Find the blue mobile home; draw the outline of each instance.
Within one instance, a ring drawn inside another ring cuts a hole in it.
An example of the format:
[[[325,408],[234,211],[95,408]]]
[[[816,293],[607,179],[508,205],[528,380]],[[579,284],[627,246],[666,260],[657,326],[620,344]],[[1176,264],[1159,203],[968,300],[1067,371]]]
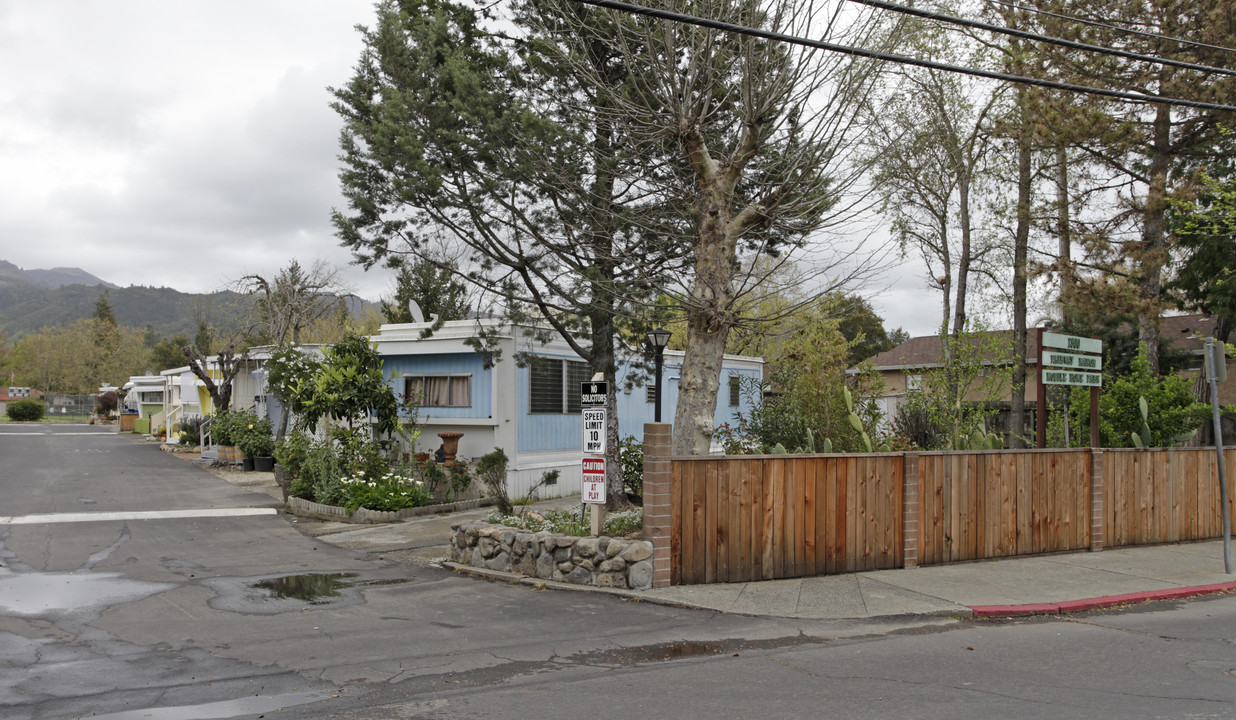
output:
[[[397,395],[421,398],[417,412],[421,433],[415,451],[434,452],[441,443],[438,432],[462,432],[458,455],[473,459],[501,446],[511,460],[508,484],[512,496],[522,496],[547,470],[561,471],[557,487],[547,489],[543,495],[566,495],[579,492],[581,483],[582,431],[579,385],[590,378],[587,366],[561,338],[545,343],[532,339],[530,330],[506,325],[494,319],[449,321],[424,340],[419,335],[430,323],[383,325],[371,339],[383,357],[385,373]],[[738,391],[738,377],[761,378],[763,361],[757,358],[725,356],[715,419],[716,424],[736,422],[738,413],[750,410],[750,398]],[[618,372],[617,419],[621,436],[641,436],[644,423],[653,421],[655,390],[648,387],[651,379],[637,387],[626,382],[633,369],[623,366]],[[682,352],[666,351],[663,380],[666,387],[661,414],[667,422],[673,418]],[[483,331],[496,334],[499,351],[493,358],[492,368],[467,342]],[[521,353],[528,361],[516,362]]]

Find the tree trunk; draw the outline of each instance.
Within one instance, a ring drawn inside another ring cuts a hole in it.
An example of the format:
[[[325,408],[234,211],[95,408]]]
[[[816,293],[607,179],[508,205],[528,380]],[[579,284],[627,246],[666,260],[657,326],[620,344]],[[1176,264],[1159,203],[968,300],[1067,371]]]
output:
[[[679,383],[673,434],[674,454],[708,454],[711,443],[722,362],[728,335],[733,323],[733,294],[731,274],[735,260],[732,241],[727,235],[725,222],[719,219],[728,215],[721,202],[704,205],[695,258],[695,279],[687,309],[687,349]]]
[[[1028,282],[1027,263],[1030,223],[1031,191],[1032,187],[1031,164],[1032,155],[1028,101],[1029,88],[1019,86],[1017,98],[1020,120],[1017,133],[1017,149],[1018,161],[1016,223],[1014,239],[1013,285],[1013,368],[1011,383],[1009,438],[1011,447],[1017,449],[1025,447],[1024,434],[1025,389],[1027,380],[1027,286]],[[1045,411],[1040,407],[1037,412]]]
[[[1168,174],[1172,158],[1171,143],[1171,111],[1169,106],[1161,104],[1155,106],[1154,133],[1149,179],[1144,215],[1144,224],[1139,258],[1141,269],[1139,281],[1142,303],[1139,314],[1139,340],[1147,345],[1148,360],[1152,374],[1159,375],[1159,339],[1158,330],[1161,301],[1162,270],[1166,260],[1166,223]]]
[[[1073,270],[1071,262],[1071,224],[1069,194],[1069,179],[1066,147],[1058,144],[1055,150],[1057,195],[1056,199],[1058,246],[1058,256],[1057,269],[1060,281],[1059,300],[1061,306],[1062,324],[1066,327],[1070,327],[1070,304],[1072,300]],[[1021,177],[1019,172],[1019,203]],[[1023,114],[1023,122],[1029,121]],[[1021,220],[1019,207],[1019,231]]]

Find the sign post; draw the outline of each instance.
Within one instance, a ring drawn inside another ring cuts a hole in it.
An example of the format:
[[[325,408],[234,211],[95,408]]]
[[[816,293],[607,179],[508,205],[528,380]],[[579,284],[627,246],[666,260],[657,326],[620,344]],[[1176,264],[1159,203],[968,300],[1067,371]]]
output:
[[[1045,331],[1039,327],[1038,332],[1040,355],[1038,366],[1038,385],[1036,397],[1036,448],[1046,448],[1047,408],[1046,385],[1086,386],[1090,388],[1090,447],[1099,447],[1099,421],[1098,404],[1100,389],[1102,385],[1102,342],[1098,339],[1064,335]]]
[[[1218,382],[1226,379],[1226,359],[1223,345],[1216,342],[1214,338],[1206,338],[1205,351],[1206,373],[1212,407],[1212,420],[1214,430],[1223,524],[1223,548],[1225,573],[1232,574],[1231,561],[1231,527],[1222,432],[1218,394]]]
[[[603,513],[607,498],[607,489],[605,455],[608,431],[607,412],[609,384],[599,373],[591,381],[581,382],[581,412],[583,429],[582,502],[591,506],[591,533],[593,537],[600,536],[603,528]]]

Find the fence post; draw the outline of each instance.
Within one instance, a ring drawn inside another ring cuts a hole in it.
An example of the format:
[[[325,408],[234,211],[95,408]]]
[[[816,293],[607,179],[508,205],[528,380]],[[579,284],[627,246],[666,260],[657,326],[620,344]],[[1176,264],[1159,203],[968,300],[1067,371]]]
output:
[[[918,563],[919,537],[919,455],[912,453],[905,453],[903,465],[903,566],[907,569],[916,568]]]
[[[672,449],[672,425],[668,423],[646,423],[644,427],[643,458],[643,535],[653,545],[653,587],[665,587],[671,585],[671,504],[672,464],[670,460]]]
[[[1091,448],[1091,500],[1090,551],[1103,551],[1105,538],[1103,520],[1104,512],[1103,500],[1104,494],[1104,454],[1101,449]]]

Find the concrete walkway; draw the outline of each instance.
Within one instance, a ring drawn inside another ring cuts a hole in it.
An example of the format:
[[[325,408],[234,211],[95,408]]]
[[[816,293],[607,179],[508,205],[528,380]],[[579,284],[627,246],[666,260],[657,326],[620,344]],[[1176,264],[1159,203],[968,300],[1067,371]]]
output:
[[[770,581],[682,586],[636,591],[584,587],[445,563],[452,522],[482,520],[489,512],[488,507],[456,513],[413,518],[400,523],[380,525],[359,525],[288,518],[304,533],[327,543],[357,551],[388,554],[410,562],[442,564],[464,573],[558,589],[609,593],[650,602],[710,609],[729,613],[811,619],[856,619],[895,616],[1010,616],[1077,611],[1128,603],[1236,591],[1236,576],[1225,574],[1221,540],[1031,557]],[[233,483],[281,497],[271,474],[214,471]],[[539,502],[536,509],[578,508],[578,497]]]

